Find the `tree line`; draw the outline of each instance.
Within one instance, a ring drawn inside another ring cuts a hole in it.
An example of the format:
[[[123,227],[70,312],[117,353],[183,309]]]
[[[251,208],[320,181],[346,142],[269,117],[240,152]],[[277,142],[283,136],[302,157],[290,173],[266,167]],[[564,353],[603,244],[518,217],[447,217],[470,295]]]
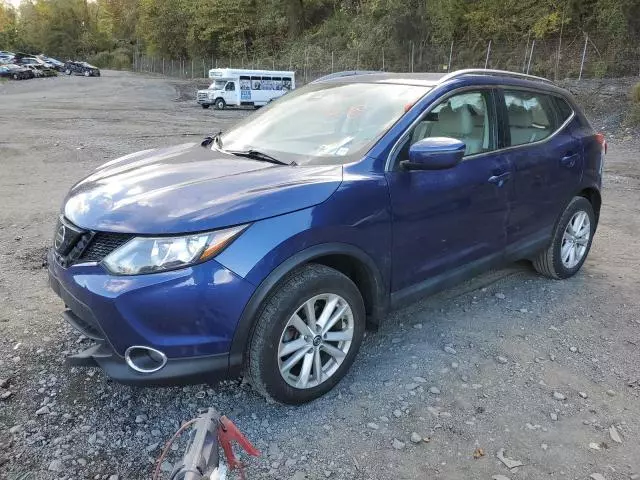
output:
[[[387,59],[416,57],[416,65],[427,64],[425,58],[441,64],[454,45],[457,56],[468,51],[480,56],[491,40],[494,49],[515,46],[522,50],[524,43],[536,41],[550,51],[564,38],[565,45],[582,45],[585,34],[592,38],[593,47],[603,64],[603,74],[615,74],[622,61],[639,64],[640,56],[640,0],[277,0],[24,0],[15,8],[0,0],[0,49],[11,49],[66,58],[84,58],[126,68],[136,52],[171,58],[248,58],[278,56],[300,57],[311,52],[331,52],[357,54],[360,66],[378,64],[381,50]]]

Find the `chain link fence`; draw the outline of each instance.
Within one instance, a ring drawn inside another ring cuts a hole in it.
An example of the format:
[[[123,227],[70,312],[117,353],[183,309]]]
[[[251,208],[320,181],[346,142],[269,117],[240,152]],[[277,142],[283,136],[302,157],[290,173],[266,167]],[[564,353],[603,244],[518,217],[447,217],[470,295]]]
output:
[[[454,42],[447,45],[430,45],[423,42],[409,42],[405,45],[390,51],[384,48],[363,50],[330,51],[317,45],[301,46],[294,52],[268,56],[253,55],[216,57],[172,58],[136,53],[133,59],[133,71],[161,74],[172,77],[188,79],[208,78],[209,68],[236,68],[295,71],[297,84],[301,85],[333,72],[348,70],[365,70],[407,72],[446,72],[464,68],[481,68],[500,69],[527,73],[557,80],[564,79],[640,76],[640,45],[612,45],[604,39],[595,39],[585,35],[571,38],[544,40],[525,38],[517,45],[507,45],[491,41],[486,44],[461,45]]]

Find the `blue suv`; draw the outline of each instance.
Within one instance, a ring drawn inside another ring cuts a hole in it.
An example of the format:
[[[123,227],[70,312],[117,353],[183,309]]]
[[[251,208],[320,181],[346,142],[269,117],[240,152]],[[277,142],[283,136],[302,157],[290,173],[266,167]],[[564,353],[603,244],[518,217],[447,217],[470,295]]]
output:
[[[596,133],[569,94],[546,79],[501,71],[466,70],[445,74],[370,74],[340,75],[297,89],[226,131],[201,142],[134,153],[106,163],[74,186],[65,199],[49,256],[50,285],[66,304],[65,319],[96,343],[68,360],[75,365],[99,365],[112,379],[131,384],[158,385],[208,381],[245,374],[259,392],[283,403],[305,403],[327,392],[344,376],[357,354],[366,328],[376,329],[389,310],[508,262],[529,258],[539,273],[558,280],[573,276],[586,260],[597,225],[601,204],[601,181],[606,143],[603,135]]]

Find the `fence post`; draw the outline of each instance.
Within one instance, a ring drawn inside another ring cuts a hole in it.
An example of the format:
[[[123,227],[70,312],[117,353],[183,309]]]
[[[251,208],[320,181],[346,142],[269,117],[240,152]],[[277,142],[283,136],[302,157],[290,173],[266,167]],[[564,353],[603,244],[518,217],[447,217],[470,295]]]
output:
[[[203,70],[203,78],[206,78],[207,76],[206,68],[205,63],[204,57],[202,60]]]
[[[585,42],[582,57],[579,75],[579,80],[581,80],[584,65],[585,61],[587,48],[588,40],[588,36],[589,35],[585,34]]]
[[[384,46],[382,49],[382,71],[385,71],[385,57]]]
[[[530,70],[531,63],[535,45],[535,39],[532,41],[530,54],[528,63],[526,73],[529,74]]]
[[[451,71],[452,57],[454,43],[453,39],[451,42],[449,59],[448,63],[447,72],[449,72]]]
[[[528,59],[529,53],[529,49],[530,31],[527,37],[527,42],[525,48],[525,54],[523,63],[522,72],[525,73],[526,71],[526,67]]]
[[[308,52],[307,47],[305,47],[303,65],[303,72],[304,82],[306,85],[307,81],[307,50]]]
[[[485,67],[483,68],[487,69],[488,65],[489,58],[491,49],[492,41],[491,39],[488,44],[486,57],[485,62]]]
[[[360,48],[358,47],[357,51],[357,55],[356,70],[359,70],[360,58]]]
[[[558,45],[558,49],[557,51],[555,68],[554,73],[554,80],[557,80],[558,76],[558,72],[561,52],[563,29],[565,15],[566,5],[566,1],[564,6],[563,4],[563,8],[561,22],[561,26]]]
[[[414,41],[411,41],[411,61],[410,59],[411,66],[410,70],[413,74],[414,70],[414,49],[415,45]]]
[[[331,55],[331,73],[335,72],[334,71],[334,53],[332,50]]]

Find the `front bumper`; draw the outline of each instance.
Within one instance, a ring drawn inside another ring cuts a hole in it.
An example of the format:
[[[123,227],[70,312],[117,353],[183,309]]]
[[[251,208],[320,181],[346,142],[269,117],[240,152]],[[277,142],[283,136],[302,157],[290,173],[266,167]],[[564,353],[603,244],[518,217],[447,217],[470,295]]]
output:
[[[169,386],[211,382],[227,378],[229,374],[229,354],[224,354],[189,358],[169,359],[163,368],[153,373],[142,373],[134,371],[128,366],[123,358],[114,353],[112,349],[104,342],[98,342],[89,348],[66,359],[68,366],[99,367],[111,378],[120,383],[141,386]]]
[[[68,307],[63,315],[68,322],[86,336],[96,341],[97,346],[69,358],[70,364],[100,366],[113,379],[121,382],[149,385],[164,385],[190,383],[227,377],[229,369],[229,352],[237,323],[247,302],[255,289],[251,284],[213,260],[189,268],[168,272],[127,277],[110,275],[99,265],[91,263],[62,267],[49,253],[49,284]],[[152,373],[139,373],[128,367],[124,358],[125,350],[134,345],[147,346],[162,352],[167,356],[167,364],[161,369]]]

